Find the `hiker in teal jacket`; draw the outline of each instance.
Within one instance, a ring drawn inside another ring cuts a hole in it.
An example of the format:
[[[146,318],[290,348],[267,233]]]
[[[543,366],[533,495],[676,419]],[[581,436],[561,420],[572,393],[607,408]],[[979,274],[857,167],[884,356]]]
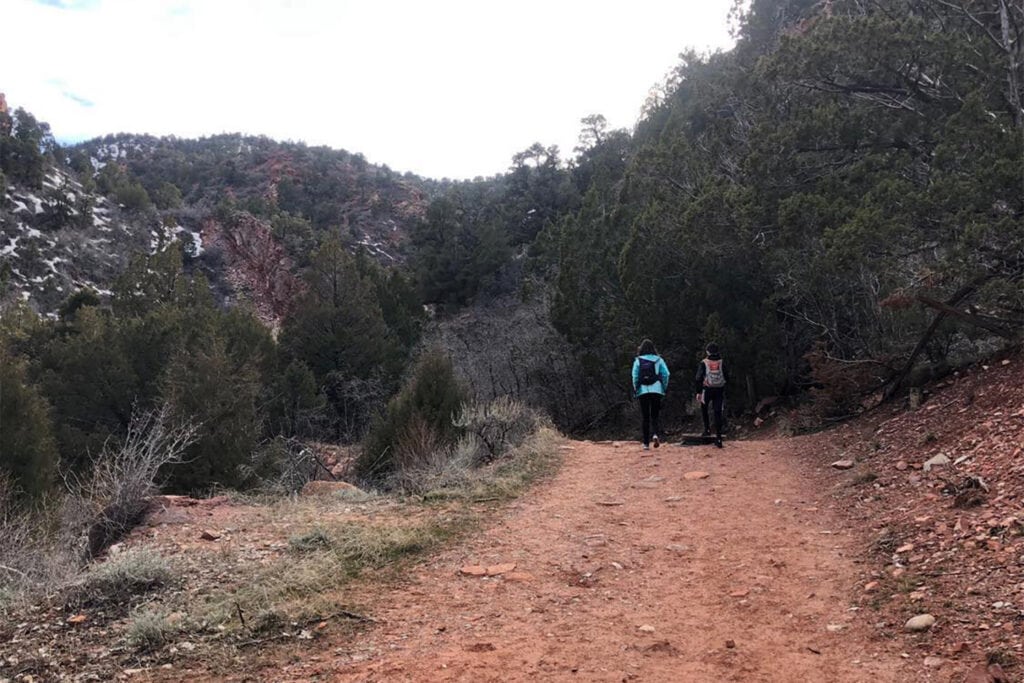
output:
[[[659,434],[660,429],[659,416],[662,399],[667,390],[670,374],[667,365],[658,353],[651,339],[644,339],[639,347],[632,368],[632,385],[635,395],[639,400],[642,417],[642,435],[643,449],[648,450],[651,443],[657,449],[660,444]]]

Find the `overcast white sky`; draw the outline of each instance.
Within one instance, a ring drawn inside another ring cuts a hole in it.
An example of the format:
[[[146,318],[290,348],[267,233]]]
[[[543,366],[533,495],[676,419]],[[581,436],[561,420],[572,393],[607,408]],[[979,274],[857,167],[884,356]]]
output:
[[[59,140],[77,140],[119,131],[190,137],[238,131],[362,152],[369,161],[431,177],[469,178],[506,171],[512,155],[535,142],[560,145],[564,157],[571,154],[584,116],[600,112],[612,127],[632,127],[651,86],[660,81],[688,46],[704,51],[731,46],[726,16],[733,0],[518,0],[510,2],[475,0],[0,0],[5,66],[0,72],[0,88],[12,107],[22,106],[49,123]]]

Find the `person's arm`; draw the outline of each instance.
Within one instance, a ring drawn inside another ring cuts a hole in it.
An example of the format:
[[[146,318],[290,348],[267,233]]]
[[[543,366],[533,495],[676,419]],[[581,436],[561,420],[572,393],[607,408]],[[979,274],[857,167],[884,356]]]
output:
[[[639,359],[637,356],[634,360],[632,368],[631,377],[631,385],[635,396],[639,393]]]
[[[663,359],[659,359],[659,378],[661,382],[663,391],[667,393],[668,383],[669,385],[670,374],[669,369]]]
[[[703,385],[706,369],[704,362],[703,361],[699,364],[695,378],[695,391],[699,401],[700,394],[703,392]]]

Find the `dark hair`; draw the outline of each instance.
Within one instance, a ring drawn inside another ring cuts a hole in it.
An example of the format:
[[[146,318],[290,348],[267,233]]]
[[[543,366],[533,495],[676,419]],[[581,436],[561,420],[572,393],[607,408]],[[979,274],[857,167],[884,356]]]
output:
[[[719,347],[716,343],[712,342],[707,345],[706,350],[707,355],[717,355],[719,352]]]
[[[637,354],[638,356],[645,355],[657,355],[657,351],[655,346],[653,342],[649,339],[644,339],[641,343],[638,349]]]

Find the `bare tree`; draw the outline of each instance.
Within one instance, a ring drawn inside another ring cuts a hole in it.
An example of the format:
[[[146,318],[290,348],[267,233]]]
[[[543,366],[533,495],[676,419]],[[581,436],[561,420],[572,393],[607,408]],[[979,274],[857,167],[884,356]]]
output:
[[[146,511],[150,497],[158,491],[157,477],[160,469],[168,465],[181,464],[186,450],[197,439],[199,426],[191,422],[173,423],[167,405],[157,410],[136,410],[131,418],[127,433],[122,441],[108,440],[91,474],[85,479],[69,475],[65,477],[70,492],[65,517],[74,516],[81,520],[78,542],[85,540],[85,554],[87,558],[94,557],[138,523]]]

